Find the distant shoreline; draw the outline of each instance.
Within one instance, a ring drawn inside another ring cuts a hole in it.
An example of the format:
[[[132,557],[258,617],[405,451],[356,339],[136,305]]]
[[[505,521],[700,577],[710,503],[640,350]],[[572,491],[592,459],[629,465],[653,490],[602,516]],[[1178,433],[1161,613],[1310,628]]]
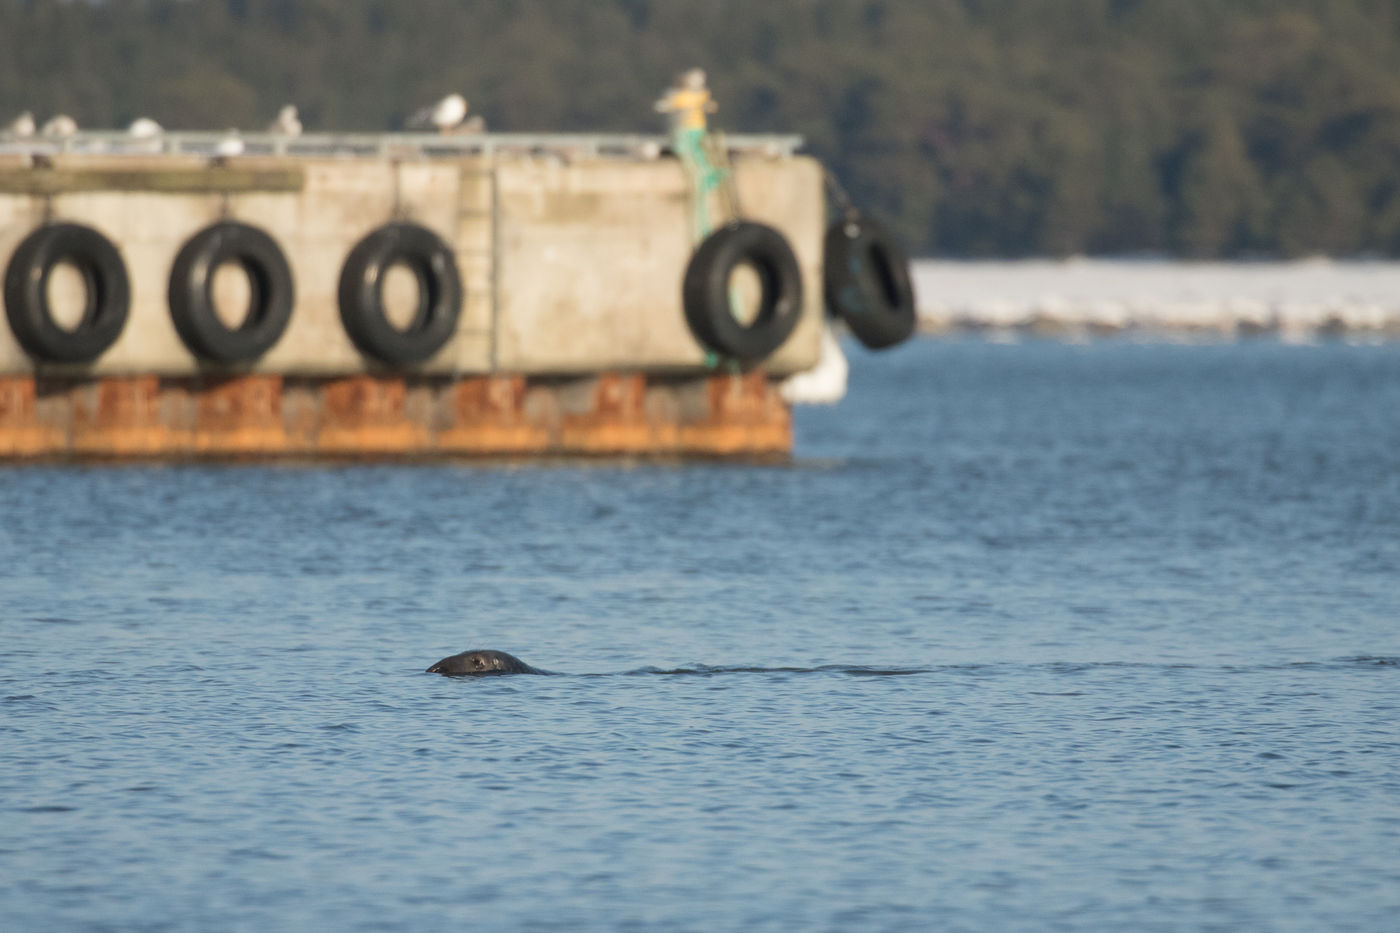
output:
[[[977,334],[1075,339],[1115,336],[1202,340],[1271,337],[1293,343],[1335,338],[1372,341],[1400,341],[1400,261],[1311,259],[1287,262],[1195,262],[1072,258],[1067,260],[977,261],[920,260],[912,264],[921,332],[928,334]]]

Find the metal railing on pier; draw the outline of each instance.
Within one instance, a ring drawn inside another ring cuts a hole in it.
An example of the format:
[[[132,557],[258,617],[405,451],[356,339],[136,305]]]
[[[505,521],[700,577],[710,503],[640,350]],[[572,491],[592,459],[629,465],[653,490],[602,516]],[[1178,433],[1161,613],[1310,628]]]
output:
[[[110,155],[179,155],[234,158],[239,156],[389,158],[456,158],[505,154],[527,156],[554,156],[566,159],[654,159],[670,152],[669,137],[643,134],[533,134],[511,133],[449,134],[414,133],[328,133],[293,136],[265,133],[205,132],[165,132],[149,137],[138,137],[122,131],[87,131],[64,137],[19,137],[0,134],[0,153],[40,156],[63,154]],[[784,158],[792,156],[805,143],[802,136],[737,134],[720,137],[729,153]]]

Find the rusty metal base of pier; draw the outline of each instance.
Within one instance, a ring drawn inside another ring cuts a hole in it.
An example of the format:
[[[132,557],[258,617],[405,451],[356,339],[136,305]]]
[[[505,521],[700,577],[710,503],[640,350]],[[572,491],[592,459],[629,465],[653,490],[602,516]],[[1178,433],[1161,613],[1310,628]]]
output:
[[[636,374],[606,374],[585,378],[547,378],[512,375],[456,378],[377,375],[324,378],[261,375],[176,377],[145,376],[80,379],[26,375],[0,377],[0,461],[117,460],[421,459],[471,457],[783,458],[791,454],[791,413],[763,372],[686,378]]]

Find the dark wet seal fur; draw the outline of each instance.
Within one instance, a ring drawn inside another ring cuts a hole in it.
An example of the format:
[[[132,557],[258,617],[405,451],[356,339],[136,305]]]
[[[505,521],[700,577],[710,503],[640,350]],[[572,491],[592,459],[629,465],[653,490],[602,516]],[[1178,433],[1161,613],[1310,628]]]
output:
[[[514,674],[543,674],[547,672],[536,669],[508,653],[492,650],[470,650],[443,659],[428,668],[426,672],[443,674],[449,676],[476,676]]]

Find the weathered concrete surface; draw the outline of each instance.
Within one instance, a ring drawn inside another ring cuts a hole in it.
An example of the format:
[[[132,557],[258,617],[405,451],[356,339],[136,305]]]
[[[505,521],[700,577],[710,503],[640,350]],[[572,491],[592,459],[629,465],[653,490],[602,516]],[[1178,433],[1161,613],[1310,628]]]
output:
[[[6,264],[19,241],[48,219],[91,225],[116,243],[127,264],[132,286],[131,314],[121,338],[92,366],[42,366],[43,374],[58,376],[185,376],[231,371],[202,366],[178,339],[167,309],[168,276],[174,256],[190,235],[225,217],[262,227],[280,242],[294,274],[296,298],[290,325],[278,344],[257,362],[237,372],[327,377],[381,371],[355,349],[341,326],[336,295],[341,265],[352,246],[369,231],[395,219],[409,219],[426,226],[452,245],[467,293],[457,333],[439,353],[413,371],[426,374],[593,373],[609,370],[703,372],[706,357],[686,327],[680,307],[680,285],[691,248],[687,181],[676,160],[566,159],[523,154],[488,158],[390,160],[244,157],[213,164],[195,157],[55,155],[45,167],[31,168],[14,156],[0,157],[0,263]],[[789,341],[763,368],[776,375],[808,368],[817,360],[821,317],[820,260],[823,207],[820,167],[810,159],[750,157],[738,162],[736,173],[745,213],[785,231],[800,259],[807,291],[805,318]],[[0,324],[0,374],[33,373],[36,368],[5,326]]]
[[[680,284],[693,247],[689,183],[679,163],[671,159],[649,163],[594,162],[569,165],[556,160],[506,163],[500,167],[501,265],[498,363],[503,370],[530,372],[586,372],[601,369],[702,369],[706,354],[685,325]],[[803,273],[805,308],[799,328],[763,368],[772,373],[790,373],[816,365],[822,320],[821,249],[825,221],[821,166],[811,159],[768,160],[753,157],[736,164],[737,187],[745,217],[780,229],[791,242]],[[717,199],[709,213],[716,223],[725,219]]]
[[[305,175],[301,168],[291,163],[245,167],[237,164],[210,165],[204,159],[174,158],[163,164],[148,163],[136,168],[118,161],[85,159],[83,164],[70,164],[60,167],[49,164],[37,166],[0,163],[0,193],[48,197],[85,191],[130,191],[175,194],[219,194],[253,191],[300,192],[305,186]]]
[[[295,458],[584,456],[666,457],[713,456],[782,458],[791,451],[791,416],[771,379],[757,373],[684,378],[612,373],[582,378],[533,378],[518,374],[453,378],[427,375],[355,375],[331,378],[254,374],[234,376],[117,376],[90,381],[23,375],[0,376],[0,461],[87,459],[262,459]]]
[[[131,314],[121,337],[94,365],[78,367],[42,366],[45,373],[69,375],[191,375],[203,368],[181,342],[170,319],[167,302],[170,268],[177,251],[190,236],[220,219],[231,218],[263,228],[278,240],[292,269],[297,294],[291,322],[278,344],[247,371],[292,374],[335,374],[367,371],[372,367],[348,339],[340,322],[336,294],[341,265],[350,248],[367,232],[395,218],[406,217],[433,230],[451,244],[459,240],[459,190],[464,169],[460,164],[437,162],[393,163],[370,160],[296,161],[305,178],[302,190],[245,190],[199,194],[133,190],[92,190],[86,186],[45,197],[0,194],[0,256],[6,264],[19,241],[47,218],[89,224],[116,243],[126,262],[132,288]],[[421,370],[425,372],[483,372],[489,370],[490,328],[489,281],[472,255],[458,258],[468,296],[455,338]],[[109,171],[116,162],[134,174],[179,170],[201,162],[185,158],[58,156],[53,159],[54,172]],[[33,372],[36,368],[5,326],[0,329],[0,373]],[[241,172],[272,174],[287,167],[286,160],[237,159]]]

